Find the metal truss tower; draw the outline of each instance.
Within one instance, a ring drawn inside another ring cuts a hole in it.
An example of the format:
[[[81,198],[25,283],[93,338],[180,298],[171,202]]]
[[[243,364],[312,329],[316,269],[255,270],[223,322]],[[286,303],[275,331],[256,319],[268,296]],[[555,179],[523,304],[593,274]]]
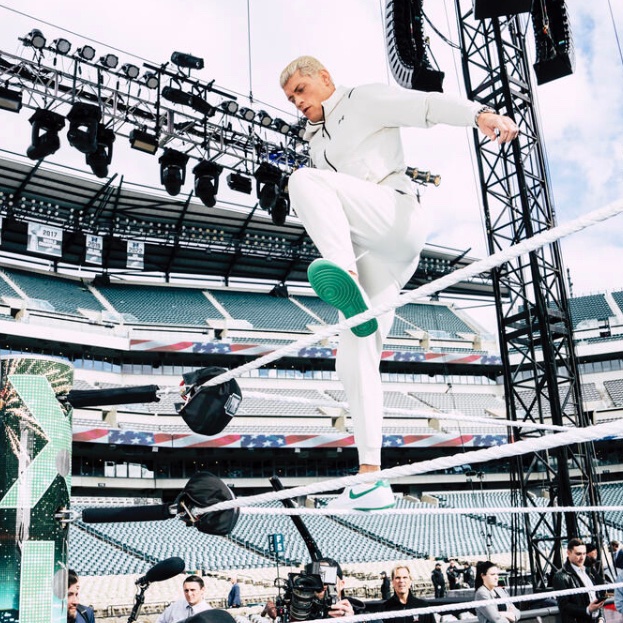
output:
[[[498,252],[557,225],[547,177],[547,170],[534,102],[525,43],[525,31],[529,22],[519,16],[474,20],[472,0],[455,0],[460,38],[463,69],[468,98],[493,107],[499,112],[511,116],[520,125],[521,135],[510,145],[499,147],[474,131],[478,166],[486,223],[489,253]],[[504,380],[508,418],[518,423],[512,433],[513,440],[528,439],[545,433],[523,428],[521,422],[583,427],[591,423],[582,408],[581,386],[573,341],[572,326],[559,244],[555,243],[504,264],[493,272],[500,346],[504,367]],[[536,511],[514,520],[515,554],[525,549],[529,556],[534,588],[541,590],[550,584],[552,574],[561,566],[564,540],[577,536],[601,542],[603,516],[584,512],[538,513],[539,506],[571,506],[598,505],[599,494],[594,482],[592,443],[522,456],[511,467],[511,480],[516,502]]]

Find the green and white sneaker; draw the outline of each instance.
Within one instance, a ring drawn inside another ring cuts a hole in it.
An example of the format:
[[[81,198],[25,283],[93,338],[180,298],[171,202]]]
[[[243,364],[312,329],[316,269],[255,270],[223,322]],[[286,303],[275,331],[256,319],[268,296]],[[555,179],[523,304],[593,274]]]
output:
[[[314,290],[321,299],[341,311],[347,319],[369,309],[369,301],[367,295],[354,278],[348,272],[329,260],[320,258],[315,260],[309,265],[307,273],[309,281]],[[357,337],[366,337],[374,333],[378,328],[377,319],[372,319],[350,329]]]
[[[382,479],[372,483],[363,483],[352,487],[348,487],[338,496],[327,504],[327,508],[338,509],[365,510],[381,510],[395,507],[395,499],[390,485],[387,480]]]

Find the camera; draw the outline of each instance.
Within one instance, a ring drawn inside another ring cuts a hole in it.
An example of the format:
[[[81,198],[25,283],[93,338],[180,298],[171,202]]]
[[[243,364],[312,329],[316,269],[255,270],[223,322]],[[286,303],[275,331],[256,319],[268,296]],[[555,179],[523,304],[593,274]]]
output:
[[[599,601],[604,601],[606,600],[608,596],[606,591],[597,591],[596,594],[596,599]]]
[[[287,579],[276,578],[275,585],[284,592],[280,600],[284,606],[283,610],[286,620],[299,621],[327,618],[331,606],[337,602],[336,584],[338,576],[338,568],[337,563],[333,564],[325,562],[311,562],[305,566],[304,570],[298,573],[289,573]]]

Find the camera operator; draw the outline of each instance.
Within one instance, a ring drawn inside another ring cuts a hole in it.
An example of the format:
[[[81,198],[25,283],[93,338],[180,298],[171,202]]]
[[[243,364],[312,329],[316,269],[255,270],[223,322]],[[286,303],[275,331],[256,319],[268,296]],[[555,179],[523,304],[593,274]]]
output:
[[[345,585],[341,567],[335,560],[327,558],[306,565],[304,572],[297,574],[289,574],[289,577],[284,598],[288,607],[289,620],[294,621],[302,621],[323,618],[336,618],[364,613],[364,607],[363,601],[353,598],[344,596],[343,591]]]

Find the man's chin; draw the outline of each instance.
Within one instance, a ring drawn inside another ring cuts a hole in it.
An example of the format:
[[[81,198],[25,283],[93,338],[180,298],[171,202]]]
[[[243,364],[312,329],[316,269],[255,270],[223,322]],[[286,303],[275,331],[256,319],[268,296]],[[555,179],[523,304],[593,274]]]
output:
[[[67,621],[70,622],[76,621],[77,614],[77,610],[75,609],[72,611],[68,611],[67,614]]]

